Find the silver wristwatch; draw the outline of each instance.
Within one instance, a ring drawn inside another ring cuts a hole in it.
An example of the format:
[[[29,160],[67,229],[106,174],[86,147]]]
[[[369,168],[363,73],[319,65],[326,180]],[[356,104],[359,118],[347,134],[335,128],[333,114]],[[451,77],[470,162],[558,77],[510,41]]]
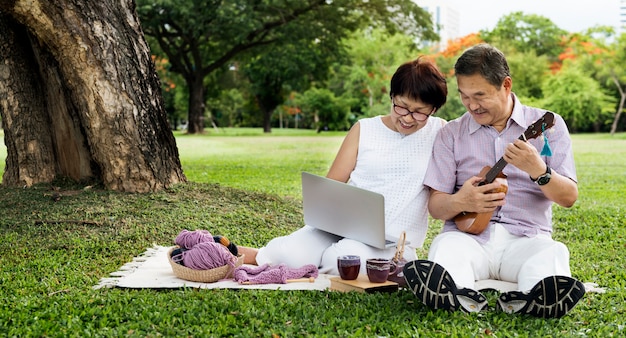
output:
[[[531,176],[531,180],[536,183],[540,186],[542,186],[546,184],[550,181],[551,177],[551,170],[549,166],[546,166],[546,172],[538,177],[537,179],[533,179]]]

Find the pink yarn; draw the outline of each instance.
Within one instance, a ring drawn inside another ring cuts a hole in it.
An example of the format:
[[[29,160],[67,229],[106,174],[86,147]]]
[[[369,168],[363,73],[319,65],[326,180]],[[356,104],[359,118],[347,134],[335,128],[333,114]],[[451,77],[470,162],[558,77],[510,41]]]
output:
[[[234,269],[233,273],[235,281],[240,283],[249,282],[252,284],[286,284],[288,279],[294,279],[306,277],[312,277],[316,278],[318,275],[318,268],[314,265],[311,264],[305,265],[299,268],[290,268],[283,264],[272,266],[265,264],[257,267],[247,266],[243,265]]]
[[[219,243],[209,242],[203,242],[195,245],[191,248],[171,258],[176,262],[181,262],[186,267],[197,270],[206,270],[221,267],[226,265],[235,266],[237,259],[228,249]]]
[[[175,240],[175,244],[179,246],[184,249],[189,249],[193,248],[196,244],[208,242],[214,242],[214,239],[210,232],[206,230],[200,230],[190,231],[185,229],[181,231]]]

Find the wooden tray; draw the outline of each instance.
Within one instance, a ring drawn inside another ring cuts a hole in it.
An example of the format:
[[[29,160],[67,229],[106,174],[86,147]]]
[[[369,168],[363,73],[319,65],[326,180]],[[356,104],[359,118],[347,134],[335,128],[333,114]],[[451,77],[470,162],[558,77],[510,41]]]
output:
[[[393,292],[397,291],[399,287],[398,283],[390,281],[387,281],[383,283],[371,283],[368,279],[367,274],[359,274],[356,280],[342,280],[340,276],[330,278],[330,290],[335,291],[347,292],[351,291],[355,291],[364,293],[383,292]]]

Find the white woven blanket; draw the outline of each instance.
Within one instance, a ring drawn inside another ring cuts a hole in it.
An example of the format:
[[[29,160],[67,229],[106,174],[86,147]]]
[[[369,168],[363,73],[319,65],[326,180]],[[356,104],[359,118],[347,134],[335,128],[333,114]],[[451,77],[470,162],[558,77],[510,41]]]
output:
[[[178,288],[187,287],[207,289],[257,289],[280,290],[325,290],[330,288],[330,279],[334,275],[321,274],[312,282],[299,282],[283,284],[264,284],[246,285],[240,284],[231,279],[210,283],[193,282],[177,278],[173,273],[167,257],[170,246],[154,246],[121,267],[118,271],[111,273],[109,277],[102,278],[98,284],[93,287],[97,289],[107,287],[134,288],[138,289],[147,288]],[[495,280],[482,280],[476,282],[476,290],[493,289],[503,292],[516,290],[517,284]],[[584,283],[587,292],[605,293],[604,289],[599,287],[594,283]]]
[[[321,274],[316,278],[314,282],[298,282],[282,284],[264,284],[246,285],[240,284],[231,279],[210,283],[203,283],[187,281],[176,277],[173,272],[167,257],[167,253],[171,247],[161,246],[156,246],[147,250],[143,254],[133,259],[133,261],[124,265],[117,271],[110,274],[110,277],[102,278],[98,285],[94,286],[95,289],[106,287],[134,288],[138,289],[145,288],[174,288],[189,287],[207,289],[213,289],[218,288],[227,289],[258,289],[281,290],[327,290],[330,286],[330,281],[328,278],[334,276]]]

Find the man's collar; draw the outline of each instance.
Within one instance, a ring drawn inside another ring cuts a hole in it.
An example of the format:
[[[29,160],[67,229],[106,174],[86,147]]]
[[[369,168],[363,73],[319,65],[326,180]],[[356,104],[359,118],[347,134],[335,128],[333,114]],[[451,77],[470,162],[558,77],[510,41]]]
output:
[[[523,110],[521,103],[513,92],[511,92],[511,96],[513,101],[513,111],[508,121],[507,119],[507,128],[512,121],[525,129],[528,127],[524,117]],[[478,123],[470,115],[469,129],[469,133],[472,134],[481,128],[483,126]]]
[[[521,103],[518,99],[514,93],[511,93],[514,105],[513,111],[509,120],[511,120],[517,124],[518,125],[525,129],[529,126],[528,125],[525,120],[523,108]],[[509,122],[506,123],[510,126]]]

